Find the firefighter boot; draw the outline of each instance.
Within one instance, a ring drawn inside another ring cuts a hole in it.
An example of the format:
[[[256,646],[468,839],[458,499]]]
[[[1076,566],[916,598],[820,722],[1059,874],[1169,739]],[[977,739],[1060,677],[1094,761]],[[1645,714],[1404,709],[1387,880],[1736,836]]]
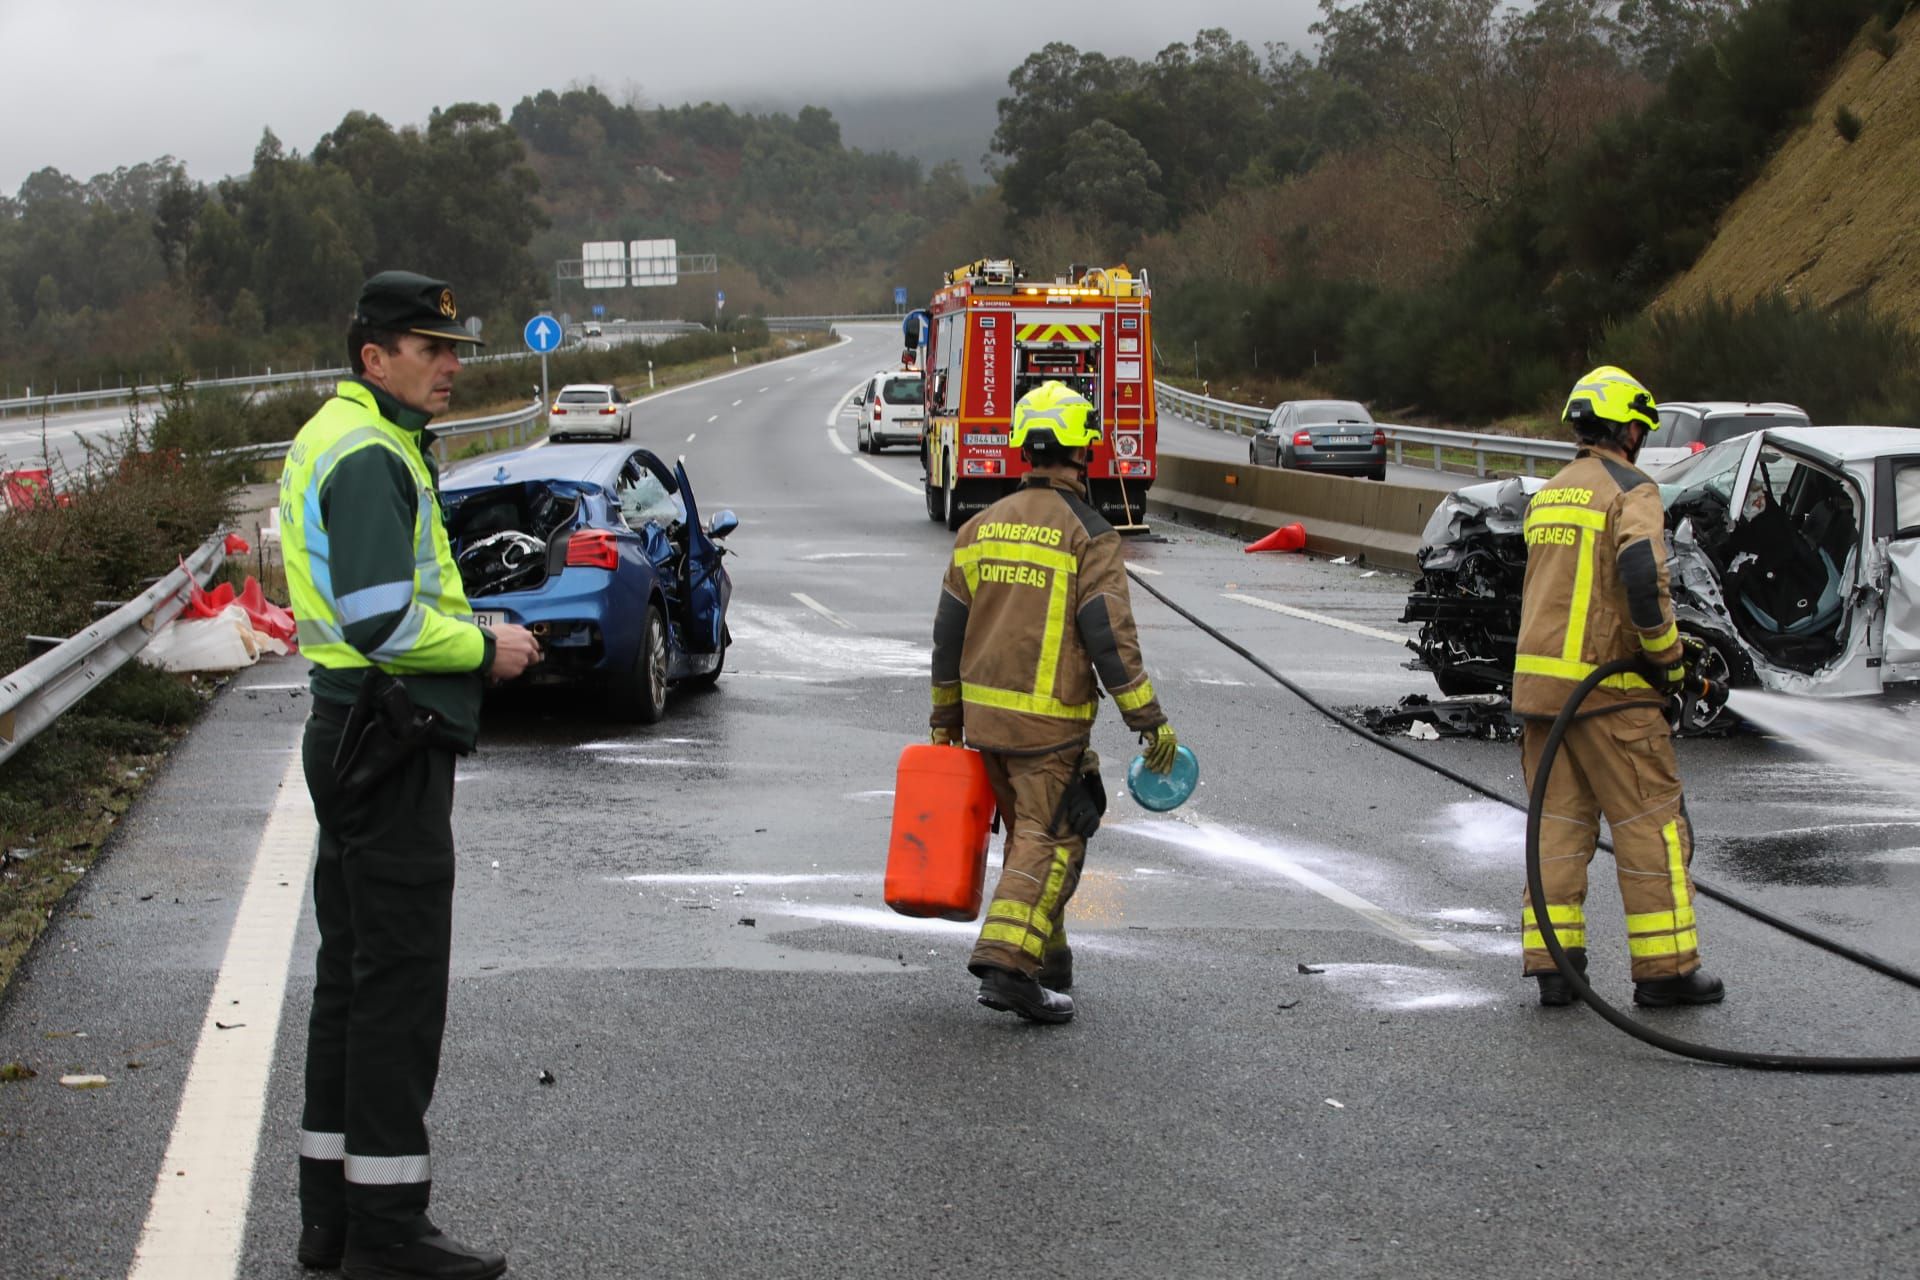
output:
[[[302,1267],[312,1270],[336,1270],[341,1264],[345,1243],[345,1228],[309,1223],[303,1229],[297,1248],[297,1259]]]
[[[1073,954],[1070,946],[1059,940],[1059,935],[1065,930],[1063,926],[1057,928],[1054,941],[1057,945],[1049,946],[1044,955],[1042,963],[1035,976],[1042,987],[1052,991],[1064,993],[1071,990],[1073,981]]]
[[[1046,988],[1033,978],[998,966],[978,965],[981,981],[977,999],[984,1006],[1001,1012],[1014,1012],[1024,1019],[1044,1023],[1065,1023],[1073,1018],[1074,1011],[1072,998]]]
[[[1576,996],[1573,986],[1563,974],[1555,972],[1535,974],[1539,990],[1539,1004],[1548,1007],[1563,1007],[1574,1003]],[[1584,975],[1587,969],[1587,955],[1584,948],[1570,947],[1565,949],[1567,956],[1574,968]]]
[[[493,1251],[469,1247],[435,1229],[425,1236],[397,1245],[369,1248],[349,1247],[343,1261],[343,1272],[349,1280],[490,1280],[503,1274],[507,1264],[506,1255]]]
[[[1648,1007],[1665,1007],[1719,1003],[1725,996],[1724,984],[1721,980],[1708,974],[1702,969],[1697,968],[1680,976],[1635,982],[1633,999],[1635,1004]]]

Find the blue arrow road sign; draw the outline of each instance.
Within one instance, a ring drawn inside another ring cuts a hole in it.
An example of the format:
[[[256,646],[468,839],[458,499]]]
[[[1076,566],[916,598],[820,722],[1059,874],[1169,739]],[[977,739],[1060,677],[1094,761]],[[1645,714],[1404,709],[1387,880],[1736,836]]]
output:
[[[716,290],[716,307],[724,307],[726,298],[724,291]]]
[[[896,306],[905,306],[908,300],[908,291],[906,287],[894,287],[894,302]]]
[[[592,307],[592,313],[596,318],[603,317],[605,312],[605,306],[602,304],[594,304]]]
[[[560,344],[562,336],[561,326],[550,316],[540,315],[528,320],[523,331],[524,344],[532,351],[544,354],[555,350]]]

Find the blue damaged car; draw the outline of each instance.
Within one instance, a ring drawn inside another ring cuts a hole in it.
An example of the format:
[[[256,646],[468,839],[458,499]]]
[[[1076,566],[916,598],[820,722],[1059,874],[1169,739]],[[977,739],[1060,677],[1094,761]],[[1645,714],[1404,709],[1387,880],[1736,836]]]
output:
[[[720,679],[730,638],[725,620],[731,587],[720,542],[739,525],[732,511],[721,511],[703,526],[683,462],[669,466],[647,449],[618,444],[543,446],[465,463],[449,470],[440,487],[444,518],[468,597],[481,623],[515,622],[532,630],[542,646],[543,660],[524,679],[530,682],[593,685],[603,690],[614,715],[647,724],[664,714],[670,686],[710,686]]]

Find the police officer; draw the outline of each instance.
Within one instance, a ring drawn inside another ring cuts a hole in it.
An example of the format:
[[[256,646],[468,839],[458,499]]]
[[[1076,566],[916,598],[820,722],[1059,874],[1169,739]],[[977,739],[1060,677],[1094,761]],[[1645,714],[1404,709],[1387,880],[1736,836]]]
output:
[[[1649,433],[1659,429],[1656,405],[1645,387],[1617,366],[1590,371],[1574,388],[1562,413],[1580,445],[1576,458],[1530,499],[1524,525],[1527,557],[1512,707],[1523,719],[1523,768],[1530,789],[1550,726],[1578,682],[1608,661],[1637,657],[1645,670],[1610,677],[1592,692],[1566,735],[1549,782],[1541,826],[1542,874],[1549,920],[1573,963],[1584,972],[1586,871],[1597,845],[1599,817],[1604,814],[1611,830],[1626,921],[1636,1004],[1651,1006],[1706,1004],[1723,999],[1723,983],[1700,969],[1690,866],[1692,839],[1663,700],[1680,692],[1687,676],[1685,653],[1669,597],[1663,510],[1656,484],[1632,464]],[[1542,1005],[1570,1005],[1573,993],[1546,950],[1529,893],[1523,910],[1524,972],[1537,978]]]
[[[1117,533],[1085,500],[1089,450],[1102,439],[1093,405],[1061,382],[1049,381],[1026,394],[1014,407],[1009,441],[1033,467],[1020,488],[966,523],[957,536],[936,614],[932,666],[932,741],[981,749],[1007,837],[1003,869],[968,967],[980,980],[979,1003],[1046,1024],[1071,1020],[1072,957],[1063,920],[1105,799],[1095,754],[1087,749],[1097,705],[1096,673],[1128,725],[1148,742],[1147,765],[1162,773],[1171,769],[1177,744],[1142,665]]]
[[[443,281],[391,270],[366,281],[346,338],[352,375],[303,427],[289,450],[281,484],[283,548],[300,646],[312,664],[313,707],[303,742],[304,768],[320,830],[313,893],[320,940],[309,1032],[300,1141],[301,1263],[313,1269],[340,1266],[355,1280],[422,1276],[479,1280],[505,1271],[504,1254],[467,1247],[440,1232],[426,1216],[432,1175],[424,1117],[436,1080],[447,998],[455,858],[450,825],[455,755],[474,747],[484,679],[511,680],[540,658],[537,643],[521,626],[475,626],[438,508],[437,475],[424,428],[449,402],[462,343],[478,343],[459,323],[453,292]]]

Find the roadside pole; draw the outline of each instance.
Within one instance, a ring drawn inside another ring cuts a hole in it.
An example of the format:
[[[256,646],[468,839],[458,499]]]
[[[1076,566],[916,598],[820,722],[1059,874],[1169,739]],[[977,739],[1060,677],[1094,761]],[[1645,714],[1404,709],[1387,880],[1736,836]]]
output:
[[[527,347],[541,356],[541,419],[547,419],[551,403],[549,387],[548,354],[558,347],[563,332],[561,326],[552,316],[543,313],[528,320],[523,328],[523,339]],[[546,420],[546,426],[550,431],[550,420]]]

